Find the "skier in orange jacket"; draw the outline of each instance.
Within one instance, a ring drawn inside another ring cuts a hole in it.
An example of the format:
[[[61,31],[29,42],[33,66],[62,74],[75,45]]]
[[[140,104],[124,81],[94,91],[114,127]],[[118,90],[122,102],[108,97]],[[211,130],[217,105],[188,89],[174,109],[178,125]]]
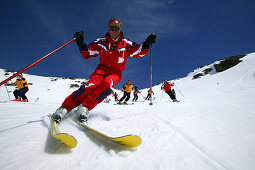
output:
[[[15,99],[11,101],[15,101],[28,102],[28,100],[25,94],[27,93],[29,89],[28,90],[28,85],[27,81],[23,76],[23,74],[21,74],[17,76],[16,82],[11,84],[7,84],[7,86],[17,86],[17,88],[13,93],[15,97]]]
[[[144,99],[146,100],[150,100],[151,96],[152,98],[152,94],[154,94],[154,93],[151,88],[150,90],[149,88],[148,93],[148,94],[146,98]]]
[[[125,104],[127,104],[127,102],[130,98],[131,91],[135,89],[134,88],[133,85],[132,85],[130,80],[129,79],[125,85],[124,83],[122,90],[124,91],[124,95],[123,96],[119,101],[117,104],[122,104],[121,102],[125,99],[126,100],[122,103]]]

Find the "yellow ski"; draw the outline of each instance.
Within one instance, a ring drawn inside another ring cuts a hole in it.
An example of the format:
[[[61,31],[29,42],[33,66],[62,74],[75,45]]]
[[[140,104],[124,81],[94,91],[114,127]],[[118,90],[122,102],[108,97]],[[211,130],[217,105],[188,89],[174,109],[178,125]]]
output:
[[[135,135],[129,135],[118,137],[110,137],[90,127],[84,123],[81,123],[75,120],[74,120],[76,123],[84,127],[90,131],[102,137],[118,144],[122,145],[126,147],[136,147],[140,145],[142,141],[140,137]]]
[[[72,148],[76,147],[77,143],[76,139],[72,136],[66,133],[60,133],[58,128],[58,124],[54,121],[52,119],[51,115],[48,117],[50,118],[51,130],[51,135],[56,139],[61,142],[66,146],[70,148]]]

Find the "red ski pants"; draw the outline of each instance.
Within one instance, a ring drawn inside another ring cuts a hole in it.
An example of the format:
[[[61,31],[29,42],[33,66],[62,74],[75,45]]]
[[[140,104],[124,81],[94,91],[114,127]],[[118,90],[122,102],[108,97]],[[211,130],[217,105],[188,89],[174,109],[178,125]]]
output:
[[[91,76],[89,79],[89,85],[87,86],[83,85],[77,90],[67,97],[62,104],[62,107],[70,111],[81,104],[90,110],[92,110],[95,106],[103,101],[106,97],[112,93],[111,87],[114,87],[121,79],[121,73],[118,73],[114,72],[109,68],[101,66],[102,67],[99,66]]]

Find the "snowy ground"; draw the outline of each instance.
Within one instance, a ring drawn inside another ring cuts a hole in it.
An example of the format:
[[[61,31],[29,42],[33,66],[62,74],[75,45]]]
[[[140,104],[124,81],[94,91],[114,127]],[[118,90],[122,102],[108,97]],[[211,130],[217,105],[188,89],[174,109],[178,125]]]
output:
[[[27,81],[33,83],[28,94],[29,103],[8,102],[8,96],[4,86],[0,87],[0,163],[0,170],[44,170],[51,169],[68,170],[72,169],[79,170],[89,169],[102,170],[117,170],[121,169],[130,170],[211,170],[220,169],[243,170],[255,170],[255,66],[255,52],[245,57],[238,65],[223,72],[211,75],[207,75],[199,79],[192,80],[192,74],[184,78],[175,81],[177,97],[181,102],[177,103],[171,102],[168,96],[160,91],[160,85],[153,88],[155,95],[154,103],[151,107],[148,102],[141,99],[133,105],[121,106],[110,103],[102,103],[92,110],[88,125],[102,132],[112,136],[131,134],[139,135],[144,140],[138,148],[124,148],[104,140],[86,131],[68,119],[61,123],[60,130],[67,132],[75,136],[78,142],[77,147],[73,149],[67,148],[50,136],[49,129],[45,116],[46,114],[54,112],[68,94],[77,88],[70,89],[70,84],[74,84],[75,80],[62,80],[52,81],[52,78],[26,75]],[[4,80],[3,70],[1,70],[0,79]],[[9,92],[14,88],[8,87]],[[143,96],[147,93],[145,88]],[[178,89],[182,92],[183,96],[179,93]],[[9,97],[13,98],[12,92]]]

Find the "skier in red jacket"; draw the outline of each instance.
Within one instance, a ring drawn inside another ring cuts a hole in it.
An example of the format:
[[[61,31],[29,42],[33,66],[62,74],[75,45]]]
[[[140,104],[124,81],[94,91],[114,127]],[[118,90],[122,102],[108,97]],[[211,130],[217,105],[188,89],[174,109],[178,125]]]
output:
[[[115,100],[115,101],[119,101],[118,98],[118,94],[115,92],[112,93]]]
[[[83,32],[76,32],[74,35],[75,40],[79,48],[81,54],[83,58],[88,59],[100,55],[99,64],[94,72],[89,79],[88,86],[81,85],[79,89],[75,91],[66,98],[60,107],[56,111],[52,116],[55,121],[59,123],[66,113],[79,106],[75,112],[77,116],[78,121],[82,122],[87,121],[89,115],[89,111],[93,109],[98,104],[102,102],[106,97],[112,93],[111,88],[121,81],[122,72],[125,68],[125,65],[128,57],[142,57],[148,53],[149,53],[149,46],[156,42],[156,35],[153,34],[149,35],[142,45],[137,44],[134,42],[124,38],[122,31],[122,24],[120,20],[116,18],[111,18],[108,23],[108,31],[105,37],[96,39],[95,41],[88,45],[84,43],[84,39]]]
[[[173,101],[174,102],[178,102],[177,98],[176,100],[176,95],[174,89],[170,88],[174,86],[174,83],[168,83],[165,79],[164,82],[162,86],[161,85],[161,90],[164,90],[170,97]]]

